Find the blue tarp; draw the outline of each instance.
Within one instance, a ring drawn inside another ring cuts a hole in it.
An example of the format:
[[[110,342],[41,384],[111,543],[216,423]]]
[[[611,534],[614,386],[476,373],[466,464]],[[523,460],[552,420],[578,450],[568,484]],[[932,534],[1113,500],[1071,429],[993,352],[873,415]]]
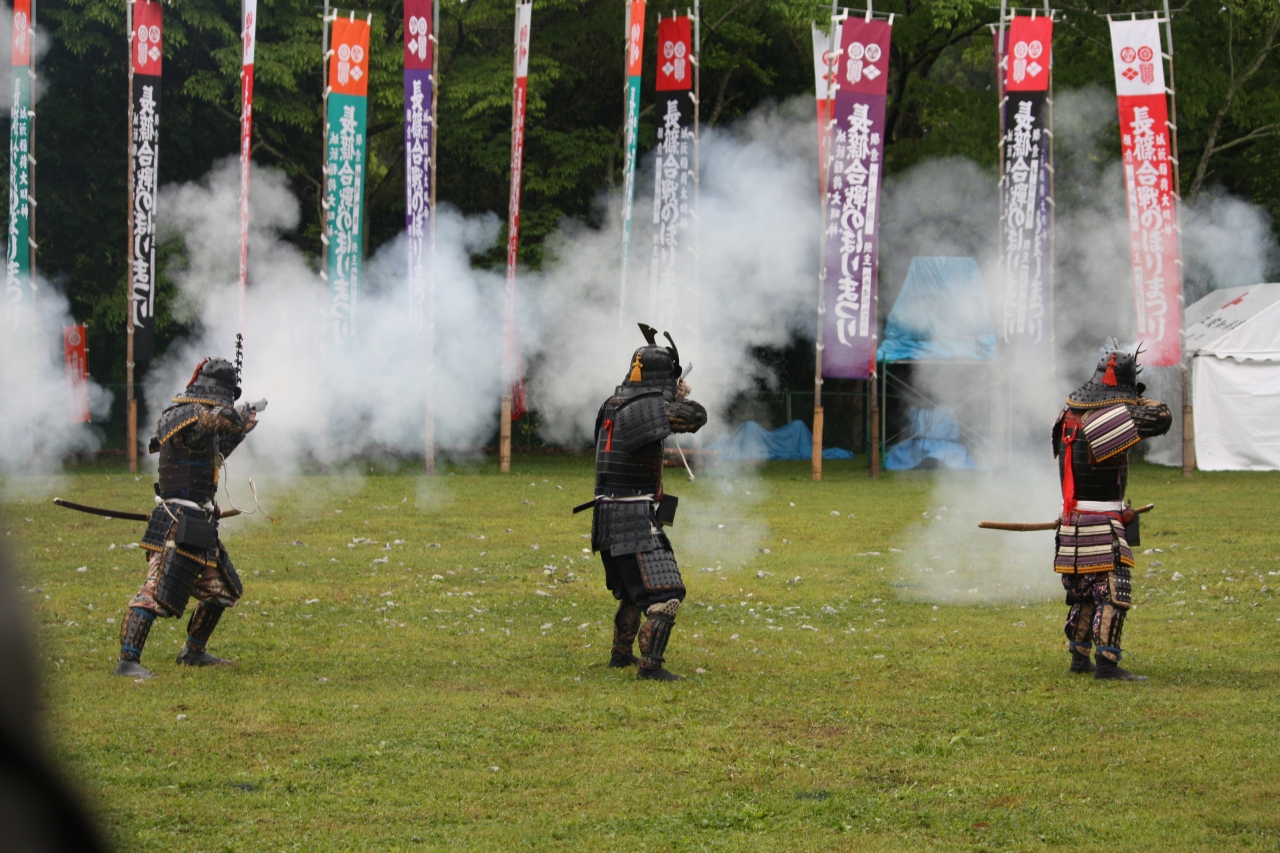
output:
[[[953,411],[945,408],[932,408],[910,407],[909,414],[912,437],[891,447],[885,456],[885,467],[890,470],[910,470],[921,466],[960,469],[972,469],[976,467],[968,451],[959,443],[960,429]]]
[[[967,257],[915,257],[911,261],[904,285],[887,319],[884,338],[878,350],[878,359],[889,362],[911,360],[990,360],[995,357],[996,335],[980,271],[974,259]]]
[[[720,436],[708,445],[708,449],[716,451],[720,459],[731,460],[803,460],[811,458],[813,435],[803,421],[794,420],[789,424],[771,432],[754,421],[747,421],[728,434]],[[828,460],[839,459],[852,459],[855,455],[849,450],[828,447],[823,450],[823,458]]]

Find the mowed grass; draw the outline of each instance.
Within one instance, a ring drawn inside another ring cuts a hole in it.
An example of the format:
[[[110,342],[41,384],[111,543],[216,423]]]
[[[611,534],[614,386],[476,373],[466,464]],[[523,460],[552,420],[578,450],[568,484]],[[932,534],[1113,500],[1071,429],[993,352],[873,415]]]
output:
[[[689,590],[667,656],[685,682],[655,685],[606,667],[614,606],[588,542],[589,516],[568,513],[592,491],[589,457],[518,458],[511,476],[490,466],[458,467],[428,483],[411,473],[306,478],[262,496],[279,521],[227,520],[224,536],[246,583],[245,599],[223,619],[209,648],[236,666],[191,672],[174,665],[186,619],[157,621],[143,659],[159,676],[145,683],[112,677],[120,616],[144,573],[139,524],[90,518],[32,499],[5,505],[5,540],[18,558],[47,680],[47,724],[57,754],[120,851],[420,850],[1280,850],[1280,616],[1276,513],[1280,474],[1199,474],[1187,480],[1169,470],[1136,465],[1129,494],[1159,506],[1147,524],[1135,577],[1135,609],[1126,628],[1127,664],[1152,677],[1146,684],[1101,683],[1067,674],[1060,598],[963,607],[904,600],[895,553],[931,505],[931,475],[868,477],[860,465],[829,462],[825,483],[810,482],[807,463],[768,465],[752,478],[667,476],[683,501],[673,536]],[[144,509],[152,504],[150,480],[102,466],[75,471],[60,493],[91,504]],[[1045,536],[1044,572],[1050,572],[1051,540]]]

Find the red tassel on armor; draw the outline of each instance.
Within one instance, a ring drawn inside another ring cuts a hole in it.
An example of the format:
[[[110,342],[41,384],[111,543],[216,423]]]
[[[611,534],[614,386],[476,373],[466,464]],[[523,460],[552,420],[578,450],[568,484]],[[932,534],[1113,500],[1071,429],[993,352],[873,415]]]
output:
[[[614,423],[613,419],[608,419],[604,422],[603,427],[607,433],[607,438],[605,451],[609,453],[612,449],[612,442]]]
[[[187,383],[186,388],[190,388],[194,384],[198,377],[201,369],[209,360],[209,358],[204,358],[196,367],[189,382]]]
[[[1102,383],[1110,387],[1116,387],[1118,383],[1115,373],[1116,361],[1116,354],[1112,353],[1108,362],[1104,376],[1102,379]]]
[[[1063,462],[1062,488],[1063,498],[1063,505],[1062,516],[1065,521],[1076,508],[1073,465],[1074,443],[1081,428],[1079,421],[1072,415],[1068,415],[1063,425],[1061,442],[1063,446],[1062,456]]]

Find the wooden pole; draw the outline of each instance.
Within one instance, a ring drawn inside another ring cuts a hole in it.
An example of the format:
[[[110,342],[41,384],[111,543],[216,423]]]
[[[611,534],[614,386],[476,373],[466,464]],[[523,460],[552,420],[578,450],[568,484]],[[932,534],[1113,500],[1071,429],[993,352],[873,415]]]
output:
[[[1182,220],[1176,96],[1176,87],[1174,73],[1174,49],[1171,24],[1171,13],[1168,0],[1163,0],[1166,46],[1168,58],[1170,114],[1169,125],[1170,158],[1173,170],[1172,186],[1174,198],[1176,226],[1175,234],[1178,247],[1177,267],[1179,310],[1181,316],[1185,307],[1182,252]],[[1191,477],[1195,468],[1194,435],[1187,362],[1184,354],[1182,365],[1182,404],[1183,424],[1182,465],[1184,477]]]
[[[881,461],[880,446],[880,409],[877,396],[877,385],[881,380],[877,369],[868,380],[870,403],[870,436],[869,469],[871,478],[878,478],[880,474]]]
[[[440,0],[433,0],[432,8],[433,16],[430,37],[432,41],[432,101],[430,130],[431,134],[429,158],[429,239],[428,276],[425,308],[427,331],[426,399],[424,433],[424,470],[427,475],[434,475],[436,470],[435,445],[434,380],[436,366],[435,359],[436,333],[434,265],[436,246],[437,159],[439,66],[440,43],[438,36]]]
[[[822,364],[825,299],[826,257],[825,247],[828,213],[826,175],[832,147],[830,129],[832,122],[828,119],[828,126],[820,129],[826,141],[823,147],[825,156],[820,164],[820,196],[823,212],[819,246],[820,251],[817,302],[815,349],[814,404],[811,459],[812,479],[816,482],[822,481],[822,461],[824,414],[822,404]],[[832,0],[830,21],[831,31],[828,57],[835,57],[838,0]],[[828,117],[832,116],[835,85],[833,69],[828,69],[826,98]]]
[[[126,2],[126,22],[128,30],[127,123],[128,144],[126,149],[128,161],[127,180],[127,234],[128,246],[126,254],[126,407],[127,442],[126,453],[129,473],[136,473],[138,464],[137,441],[137,402],[135,394],[135,372],[134,349],[135,328],[134,317],[134,297],[132,281],[132,268],[134,229],[134,199],[135,183],[133,129],[133,38],[133,0]]]
[[[509,392],[501,398],[501,411],[500,444],[499,448],[500,456],[500,472],[510,472],[512,429],[512,397]]]

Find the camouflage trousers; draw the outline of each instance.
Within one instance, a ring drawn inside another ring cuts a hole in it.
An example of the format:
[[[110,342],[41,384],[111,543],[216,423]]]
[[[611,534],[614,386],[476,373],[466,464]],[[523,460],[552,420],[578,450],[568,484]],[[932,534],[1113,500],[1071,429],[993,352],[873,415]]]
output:
[[[193,597],[199,601],[206,602],[225,608],[234,606],[241,596],[229,582],[218,567],[206,567],[195,586]],[[149,553],[148,573],[145,581],[128,605],[131,608],[139,608],[163,617],[174,615],[156,601],[155,595],[164,572],[165,551]],[[220,564],[228,561],[227,553],[219,542],[218,549],[218,560]]]
[[[1087,655],[1092,647],[1101,657],[1118,662],[1121,657],[1121,635],[1126,614],[1131,604],[1129,570],[1125,567],[1121,570],[1083,574],[1065,574],[1061,575],[1069,610],[1064,629],[1071,651]]]

